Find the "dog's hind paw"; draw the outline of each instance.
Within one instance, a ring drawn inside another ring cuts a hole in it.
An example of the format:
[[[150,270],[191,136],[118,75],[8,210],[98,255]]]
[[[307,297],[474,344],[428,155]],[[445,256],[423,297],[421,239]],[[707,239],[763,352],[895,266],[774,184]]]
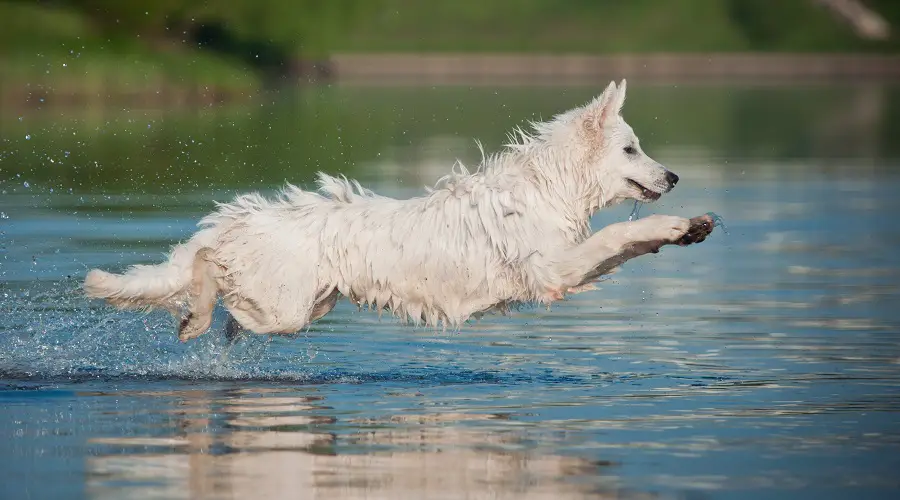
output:
[[[211,315],[206,317],[199,317],[190,313],[180,321],[178,332],[179,340],[185,342],[201,335],[207,331],[211,323]]]

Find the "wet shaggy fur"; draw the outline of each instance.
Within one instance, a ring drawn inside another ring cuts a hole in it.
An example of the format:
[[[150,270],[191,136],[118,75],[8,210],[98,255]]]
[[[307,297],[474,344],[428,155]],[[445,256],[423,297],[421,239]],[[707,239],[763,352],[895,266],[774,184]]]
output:
[[[474,173],[459,165],[423,196],[400,200],[378,195],[345,178],[320,174],[316,193],[290,185],[274,200],[253,193],[241,196],[201,220],[199,232],[175,248],[163,264],[133,266],[120,276],[94,269],[85,277],[85,293],[121,308],[164,308],[181,318],[179,333],[183,341],[203,334],[210,326],[214,304],[220,297],[235,321],[243,328],[259,334],[296,332],[329,312],[341,296],[416,323],[458,327],[473,315],[519,303],[547,304],[589,287],[591,282],[631,258],[657,251],[662,245],[701,242],[712,229],[711,219],[658,216],[614,224],[591,234],[589,222],[594,211],[629,199],[652,201],[673,188],[677,177],[643,153],[635,134],[620,115],[626,92],[624,80],[619,86],[612,82],[596,100],[542,123],[534,123],[532,132],[517,130],[505,150],[485,158]]]

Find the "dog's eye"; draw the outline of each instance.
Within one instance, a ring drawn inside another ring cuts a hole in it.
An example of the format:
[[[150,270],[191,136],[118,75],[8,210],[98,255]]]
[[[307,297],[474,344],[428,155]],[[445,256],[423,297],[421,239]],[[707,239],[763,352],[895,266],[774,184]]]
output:
[[[630,155],[634,155],[637,154],[637,149],[633,146],[626,146],[623,150],[626,154]]]

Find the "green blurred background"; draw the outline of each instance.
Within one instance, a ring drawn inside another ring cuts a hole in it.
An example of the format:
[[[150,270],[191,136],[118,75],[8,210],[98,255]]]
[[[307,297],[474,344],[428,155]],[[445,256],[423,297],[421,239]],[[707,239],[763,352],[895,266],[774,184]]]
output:
[[[480,155],[471,138],[481,139],[490,151],[499,147],[512,127],[581,104],[599,92],[611,78],[631,77],[626,115],[658,158],[670,163],[686,157],[693,163],[731,159],[719,169],[728,174],[739,159],[792,161],[817,157],[817,166],[826,170],[843,158],[892,159],[900,157],[900,146],[892,139],[900,129],[900,90],[890,78],[853,77],[853,68],[840,78],[790,79],[791,66],[780,78],[753,78],[753,70],[724,82],[710,82],[674,65],[688,84],[623,73],[614,68],[585,80],[485,82],[348,82],[329,65],[338,57],[374,58],[382,54],[488,54],[605,55],[624,58],[653,54],[676,58],[687,53],[712,59],[752,54],[763,67],[769,55],[834,56],[840,61],[824,63],[838,68],[875,54],[896,67],[897,38],[892,31],[866,34],[833,8],[844,0],[345,0],[0,0],[0,193],[143,193],[202,192],[276,187],[286,180],[304,184],[319,170],[344,173],[364,180],[416,187],[434,182],[457,158],[476,163]],[[861,4],[892,29],[900,19],[900,0],[864,0]]]
[[[848,20],[827,5],[843,3],[815,0],[245,0],[0,0],[0,55],[0,73],[7,89],[17,82],[34,86],[52,82],[61,94],[104,84],[106,88],[137,89],[163,86],[208,86],[227,96],[251,92],[274,81],[306,77],[333,54],[394,52],[591,53],[878,52],[897,52],[897,36],[862,37]],[[866,0],[861,3],[893,26],[900,18],[900,2],[893,0]]]

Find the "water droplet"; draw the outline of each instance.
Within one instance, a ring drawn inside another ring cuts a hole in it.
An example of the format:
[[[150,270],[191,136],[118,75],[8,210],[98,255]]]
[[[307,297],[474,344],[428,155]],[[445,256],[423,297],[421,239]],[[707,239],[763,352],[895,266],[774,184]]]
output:
[[[0,219],[7,219],[10,217],[4,212],[0,212]]]
[[[30,134],[26,134],[25,138],[26,140],[30,140],[31,139],[31,135]]]
[[[638,218],[640,209],[642,205],[641,201],[635,200],[634,206],[632,211],[628,218],[628,221],[636,220]]]
[[[30,188],[30,186],[29,182],[25,181],[23,184],[24,187],[26,188]]]

